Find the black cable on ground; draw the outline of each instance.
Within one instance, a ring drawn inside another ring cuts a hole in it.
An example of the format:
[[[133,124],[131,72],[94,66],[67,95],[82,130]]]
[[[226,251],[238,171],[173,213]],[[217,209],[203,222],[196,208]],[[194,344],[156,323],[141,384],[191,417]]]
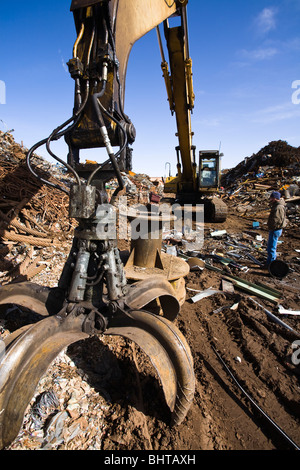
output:
[[[267,415],[244,389],[237,380],[232,373],[220,355],[214,347],[212,344],[211,346],[214,352],[224,367],[226,371],[234,382],[242,392],[248,399],[252,404],[267,420],[281,435],[288,442],[293,446],[295,450],[300,450],[300,448],[282,429]]]

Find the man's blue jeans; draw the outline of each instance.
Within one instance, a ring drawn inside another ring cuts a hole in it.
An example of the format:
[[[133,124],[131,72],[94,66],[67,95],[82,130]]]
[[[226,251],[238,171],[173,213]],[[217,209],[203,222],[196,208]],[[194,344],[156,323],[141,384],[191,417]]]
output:
[[[269,235],[267,249],[267,255],[268,253],[267,260],[267,265],[268,265],[273,261],[275,260],[277,256],[276,252],[278,240],[282,233],[282,229],[278,229],[280,230],[273,230],[269,231]]]

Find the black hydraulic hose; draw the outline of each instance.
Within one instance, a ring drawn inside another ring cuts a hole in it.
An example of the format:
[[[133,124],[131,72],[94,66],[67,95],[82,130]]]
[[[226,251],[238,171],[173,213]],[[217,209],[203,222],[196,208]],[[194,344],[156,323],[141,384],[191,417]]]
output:
[[[52,153],[49,147],[50,141],[55,139],[56,140],[62,137],[66,133],[70,131],[76,124],[77,120],[68,128],[64,131],[59,134],[57,133],[65,127],[74,120],[79,117],[86,104],[88,96],[88,92],[89,88],[87,84],[86,97],[83,104],[77,112],[63,124],[53,131],[49,137],[42,140],[31,147],[27,154],[26,160],[27,166],[30,172],[38,179],[45,184],[51,187],[58,189],[67,194],[69,194],[69,192],[60,186],[50,182],[46,180],[36,173],[33,169],[30,162],[32,154],[36,149],[45,144],[47,145],[47,149],[51,156],[57,161],[63,165],[71,172],[72,172],[77,181],[79,185],[81,184],[80,179],[76,171],[67,163],[62,160]]]
[[[102,114],[98,105],[98,99],[100,99],[103,95],[105,91],[107,83],[107,80],[103,80],[102,83],[102,88],[100,92],[96,93],[93,94],[92,99],[93,104],[97,117],[98,120],[101,127],[105,127],[105,125]]]
[[[101,280],[104,274],[103,270],[98,276],[95,281],[91,282],[87,282],[86,284],[88,287],[92,287],[98,285]]]
[[[71,131],[76,125],[84,108],[85,108],[88,99],[89,93],[89,82],[87,82],[87,86],[85,98],[83,103],[80,107],[74,114],[71,118],[54,130],[48,138],[46,143],[46,147],[49,154],[56,160],[63,165],[72,172],[76,179],[79,186],[81,185],[81,182],[79,176],[72,166],[62,160],[53,153],[50,148],[50,144],[52,140],[57,140],[67,133]],[[73,124],[63,131],[59,133],[62,129],[72,122],[72,120],[75,120]]]
[[[50,148],[50,142],[59,139],[64,135],[72,130],[76,125],[84,108],[85,108],[88,99],[89,93],[89,81],[87,81],[86,86],[86,93],[84,101],[80,106],[76,112],[74,112],[73,116],[53,131],[49,137],[41,141],[33,146],[28,152],[26,160],[27,166],[30,172],[38,179],[45,184],[49,186],[54,187],[68,194],[70,193],[63,188],[48,181],[44,179],[36,173],[31,166],[30,160],[33,152],[42,145],[46,144],[47,151],[54,159],[66,167],[74,176],[79,186],[81,185],[81,182],[79,176],[72,166],[62,160],[53,153]],[[95,24],[94,26],[88,52],[87,66],[88,64],[89,66],[92,47],[94,41],[95,35]],[[72,122],[74,120],[73,124],[63,131],[62,130]],[[76,81],[76,90],[78,87],[78,81]]]
[[[222,358],[216,350],[212,344],[211,346],[214,352],[224,367],[227,372],[234,382],[242,392],[254,406],[267,420],[284,438],[284,439],[292,445],[295,449],[296,450],[300,450],[300,448],[282,429],[265,413],[249,395],[240,384],[234,376]]]
[[[122,102],[121,93],[121,86],[119,72],[119,62],[116,56],[116,50],[114,37],[111,28],[110,22],[108,17],[105,17],[106,24],[113,50],[113,59],[116,70],[116,77],[118,85],[118,93],[119,107],[124,120],[128,122],[128,117],[125,115]]]
[[[99,100],[104,93],[106,85],[106,81],[103,81],[103,85],[102,89],[99,93],[95,93],[92,97],[93,106],[102,132],[107,133],[106,128],[102,113],[102,110],[106,112],[113,121],[121,128],[124,133],[125,139],[127,144],[127,139],[126,132],[117,120],[112,117],[109,113],[105,111]],[[113,196],[114,198],[118,192],[124,188],[124,184],[121,173],[114,154],[110,145],[107,135],[103,135],[106,145],[107,151],[118,181],[119,186],[116,190]],[[100,164],[94,171],[90,176],[87,183],[89,185],[96,174],[102,168],[103,164]],[[119,153],[125,148],[124,144]]]
[[[115,155],[113,154],[110,155],[110,158],[103,163],[90,175],[89,180],[89,184],[95,176],[98,171],[100,171],[103,166],[110,162],[112,163],[118,180],[119,185],[116,189],[112,195],[110,203],[113,205],[114,201],[118,194],[124,187],[124,182],[121,174],[116,160],[118,157],[122,152],[126,146],[127,144],[127,135],[125,130],[121,124],[112,116],[107,112],[103,108],[104,112],[106,112],[108,116],[119,126],[122,131],[124,135],[124,141],[123,145]]]
[[[125,130],[121,124],[119,123],[117,119],[116,119],[104,109],[104,107],[99,103],[104,113],[113,121],[117,124],[123,133],[124,137],[124,142],[122,146],[118,152],[114,155],[114,159],[115,159],[119,156],[126,146],[127,144],[127,135]],[[105,165],[111,161],[111,159],[108,159],[97,168],[94,171],[90,176],[88,182],[89,185],[98,171]],[[123,188],[123,179],[122,181],[122,190]],[[119,172],[119,168],[117,166],[117,168]]]
[[[33,170],[31,166],[30,160],[33,153],[36,149],[43,145],[47,143],[47,138],[37,143],[33,146],[31,148],[27,154],[26,160],[27,166],[29,170],[35,178],[36,178],[43,183],[49,186],[57,189],[67,194],[70,192],[66,190],[60,186],[50,182],[50,181],[44,179]]]

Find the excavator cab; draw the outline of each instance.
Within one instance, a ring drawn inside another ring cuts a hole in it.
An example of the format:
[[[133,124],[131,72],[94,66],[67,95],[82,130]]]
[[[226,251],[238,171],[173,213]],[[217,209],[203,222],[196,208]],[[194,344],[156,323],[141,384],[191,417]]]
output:
[[[199,173],[198,182],[200,191],[211,190],[215,191],[219,188],[220,178],[220,159],[222,155],[217,151],[199,151]]]
[[[220,187],[220,182],[221,168],[220,161],[223,154],[216,150],[203,150],[199,152],[198,181],[198,186],[199,202],[204,205],[204,211],[206,219],[213,222],[225,222],[227,215],[227,206],[220,197],[215,196]]]

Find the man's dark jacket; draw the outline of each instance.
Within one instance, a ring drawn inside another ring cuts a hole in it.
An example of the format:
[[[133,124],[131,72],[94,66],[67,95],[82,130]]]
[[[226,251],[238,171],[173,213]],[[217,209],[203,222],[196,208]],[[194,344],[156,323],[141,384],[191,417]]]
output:
[[[281,229],[285,227],[287,222],[286,219],[286,210],[285,203],[283,199],[280,199],[272,204],[271,209],[268,220],[268,226],[269,230],[277,230]]]

